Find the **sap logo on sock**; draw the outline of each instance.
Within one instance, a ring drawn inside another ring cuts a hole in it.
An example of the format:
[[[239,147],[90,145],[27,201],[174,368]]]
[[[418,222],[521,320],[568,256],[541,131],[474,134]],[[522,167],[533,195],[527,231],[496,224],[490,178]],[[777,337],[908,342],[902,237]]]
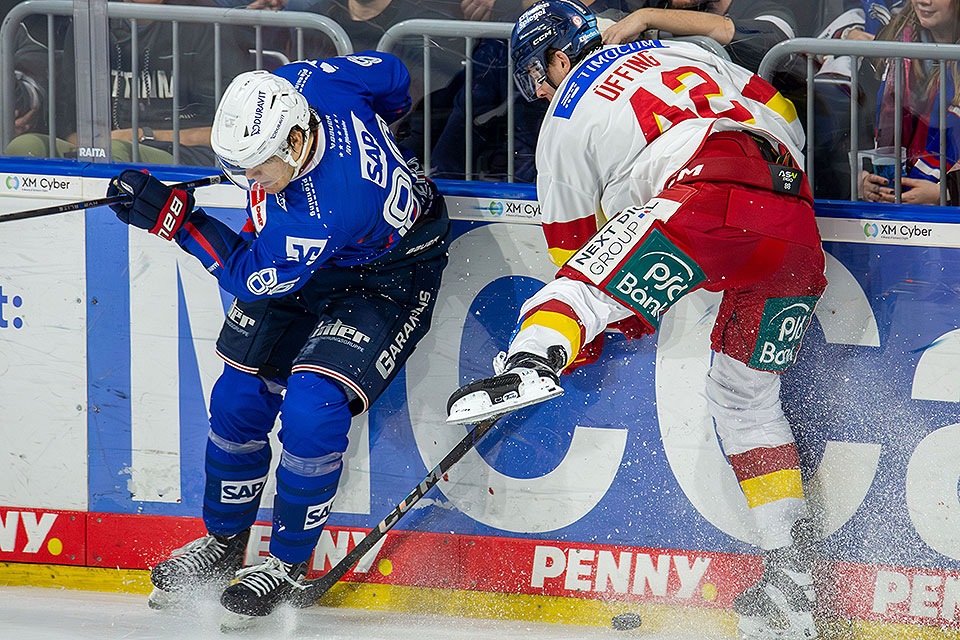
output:
[[[256,499],[264,487],[267,477],[266,476],[253,480],[240,482],[227,480],[221,480],[221,489],[220,502],[227,504],[237,504],[248,503]]]
[[[22,318],[18,316],[8,320],[4,314],[4,306],[10,304],[15,309],[20,308],[23,304],[23,300],[21,296],[17,295],[9,296],[4,294],[2,286],[0,289],[0,329],[8,328],[11,324],[15,329],[19,329],[23,327],[24,323]]]
[[[332,498],[323,504],[307,507],[304,525],[304,531],[323,526],[329,517],[334,499]]]
[[[530,586],[553,595],[566,595],[570,592],[606,592],[610,589],[621,594],[631,593],[637,595],[690,599],[696,594],[711,563],[710,557],[698,557],[690,553],[672,555],[664,552],[658,554],[618,552],[612,550],[571,548],[565,549],[553,546],[540,545],[535,548],[530,575]]]

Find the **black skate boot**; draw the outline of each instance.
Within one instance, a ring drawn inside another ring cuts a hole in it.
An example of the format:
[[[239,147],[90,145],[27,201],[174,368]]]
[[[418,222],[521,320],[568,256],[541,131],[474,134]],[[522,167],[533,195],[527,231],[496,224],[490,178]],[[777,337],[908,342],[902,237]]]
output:
[[[286,563],[271,555],[264,563],[242,569],[237,574],[238,581],[225,589],[221,597],[221,604],[227,610],[221,621],[221,629],[227,632],[245,629],[254,624],[256,619],[271,614],[276,607],[290,598],[294,592],[305,588],[302,584],[307,572],[308,562]]]
[[[448,401],[448,423],[463,424],[476,424],[484,420],[504,415],[520,408],[541,402],[560,395],[564,392],[559,383],[559,374],[568,359],[565,351],[561,346],[550,346],[546,358],[528,352],[519,352],[505,359],[501,356],[493,363],[497,375],[468,383],[453,393]]]
[[[816,600],[812,571],[812,554],[810,546],[815,538],[816,532],[810,520],[804,518],[794,525],[792,533],[795,543],[790,546],[766,552],[764,572],[759,581],[746,589],[734,599],[733,608],[740,618],[738,627],[742,637],[748,640],[812,640],[818,637],[813,616]]]
[[[226,584],[243,564],[248,539],[250,533],[249,529],[231,536],[211,534],[195,540],[183,547],[172,552],[170,558],[161,562],[154,567],[151,573],[151,581],[155,587],[148,600],[149,607],[156,609],[163,609],[177,604],[183,599],[183,589],[214,583]]]

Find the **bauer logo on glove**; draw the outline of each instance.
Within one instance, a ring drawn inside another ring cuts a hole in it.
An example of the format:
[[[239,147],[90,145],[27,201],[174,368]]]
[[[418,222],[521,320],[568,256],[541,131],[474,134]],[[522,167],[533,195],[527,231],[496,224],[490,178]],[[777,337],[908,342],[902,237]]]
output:
[[[192,213],[194,205],[194,196],[185,190],[170,188],[144,171],[126,170],[112,180],[107,192],[107,197],[125,193],[131,196],[131,201],[109,205],[122,222],[141,228],[168,241],[173,240],[176,234]]]

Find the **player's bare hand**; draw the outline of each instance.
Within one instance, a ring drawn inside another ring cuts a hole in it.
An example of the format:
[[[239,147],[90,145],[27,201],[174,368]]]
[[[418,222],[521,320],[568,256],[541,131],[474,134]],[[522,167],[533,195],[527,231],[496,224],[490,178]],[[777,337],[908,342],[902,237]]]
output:
[[[286,6],[288,0],[255,0],[245,7],[246,9],[257,10],[265,10],[278,11],[283,10]]]
[[[619,21],[607,29],[602,35],[603,44],[621,44],[635,41],[640,35],[649,28],[645,9],[639,9]]]
[[[918,204],[935,205],[939,204],[939,183],[927,180],[907,178],[905,177],[901,179],[901,183],[904,190],[901,195],[901,202],[905,204]],[[893,189],[889,189],[889,194],[883,193],[883,202],[895,202],[895,198]]]
[[[472,21],[485,21],[491,19],[492,11],[496,0],[462,0],[461,7],[463,13],[464,19]]]

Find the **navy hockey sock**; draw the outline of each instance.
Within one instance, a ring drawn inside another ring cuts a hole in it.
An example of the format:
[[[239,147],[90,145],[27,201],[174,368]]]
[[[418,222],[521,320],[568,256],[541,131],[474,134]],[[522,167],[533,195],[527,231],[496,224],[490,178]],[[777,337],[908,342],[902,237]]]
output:
[[[255,521],[262,491],[268,476],[271,456],[268,435],[274,424],[281,402],[281,396],[270,392],[259,378],[227,366],[215,385],[211,398],[211,427],[206,449],[206,480],[203,511],[205,525],[210,533],[233,534],[250,527]]]
[[[346,395],[337,383],[314,373],[298,373],[291,376],[281,416],[282,426],[280,437],[284,448],[277,474],[277,493],[274,503],[274,519],[270,547],[271,554],[287,563],[298,563],[307,560],[315,547],[332,507],[342,469],[342,454],[346,448],[351,416]]]

